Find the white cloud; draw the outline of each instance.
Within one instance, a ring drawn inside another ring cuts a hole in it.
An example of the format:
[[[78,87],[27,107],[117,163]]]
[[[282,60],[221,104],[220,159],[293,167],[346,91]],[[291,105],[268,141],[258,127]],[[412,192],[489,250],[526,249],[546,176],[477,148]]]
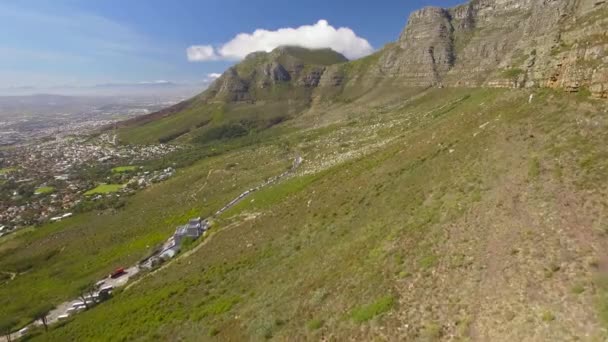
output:
[[[273,31],[258,29],[251,33],[240,33],[228,42],[217,47],[209,45],[192,45],[187,50],[188,61],[238,60],[252,52],[259,51],[269,52],[280,45],[296,45],[308,48],[330,48],[341,53],[351,60],[373,53],[373,48],[366,39],[357,36],[352,29],[345,27],[336,28],[332,26],[325,20],[320,20],[312,25],[306,25],[295,28],[283,28]]]
[[[210,83],[217,79],[218,78],[223,74],[220,73],[210,73],[206,75],[204,79],[204,83]]]
[[[217,60],[220,58],[216,54],[214,48],[210,45],[194,45],[187,48],[187,56],[189,61],[206,61]]]
[[[153,81],[140,81],[139,84],[168,84],[172,82],[165,80],[155,80]]]

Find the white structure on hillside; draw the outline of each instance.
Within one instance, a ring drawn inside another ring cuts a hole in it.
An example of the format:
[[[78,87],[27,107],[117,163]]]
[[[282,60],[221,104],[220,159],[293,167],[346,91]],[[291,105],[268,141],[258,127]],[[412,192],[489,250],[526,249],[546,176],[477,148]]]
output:
[[[207,230],[209,225],[206,219],[202,221],[200,217],[196,218],[190,220],[187,225],[180,226],[177,228],[175,233],[173,237],[175,244],[179,246],[182,242],[183,238],[188,237],[195,239],[199,237]]]

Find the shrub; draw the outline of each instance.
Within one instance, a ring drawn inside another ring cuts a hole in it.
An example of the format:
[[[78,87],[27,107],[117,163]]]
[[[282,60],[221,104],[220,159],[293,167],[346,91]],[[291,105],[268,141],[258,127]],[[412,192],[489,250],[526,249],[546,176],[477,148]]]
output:
[[[512,68],[504,70],[503,69],[502,75],[504,78],[508,78],[514,80],[520,75],[525,72],[521,69],[519,68]]]
[[[195,243],[196,239],[192,237],[184,237],[181,242],[181,251],[184,252],[192,248]]]
[[[575,294],[580,294],[585,291],[585,287],[581,284],[576,284],[576,285],[572,287],[571,291]]]
[[[423,337],[429,340],[437,340],[441,338],[442,334],[442,330],[441,326],[435,323],[428,323],[430,324],[426,324],[422,332]]]
[[[216,336],[221,331],[215,327],[211,327],[208,333],[208,335],[211,337]]]
[[[222,140],[235,138],[247,135],[250,131],[240,123],[228,123],[222,125],[210,128],[194,139],[195,142],[202,144],[208,143],[217,140]]]
[[[230,297],[221,297],[214,300],[208,303],[203,304],[198,314],[200,318],[212,315],[218,315],[230,311],[232,307],[240,301],[240,298],[236,296]]]
[[[307,324],[308,329],[312,330],[316,330],[322,327],[324,323],[324,321],[320,319],[311,319]]]
[[[555,315],[549,311],[544,311],[541,317],[543,321],[548,322],[555,320]]]
[[[185,129],[180,131],[163,136],[158,139],[159,143],[166,143],[171,141],[189,132],[189,129]]]
[[[361,323],[369,320],[376,316],[388,311],[394,306],[394,298],[391,294],[380,298],[374,302],[370,304],[363,306],[357,308],[352,311],[351,316],[354,321],[358,323]]]
[[[541,169],[540,162],[537,157],[533,157],[529,162],[528,173],[529,178],[534,179],[538,178],[540,174]]]
[[[433,267],[437,262],[437,256],[435,255],[430,254],[425,256],[420,259],[420,267],[423,269],[427,269]]]

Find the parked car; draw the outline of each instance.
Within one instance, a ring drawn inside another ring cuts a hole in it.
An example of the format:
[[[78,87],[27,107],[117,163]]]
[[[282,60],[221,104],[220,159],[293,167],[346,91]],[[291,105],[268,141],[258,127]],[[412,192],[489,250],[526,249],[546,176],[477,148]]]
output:
[[[98,300],[99,296],[99,295],[95,293],[96,294],[90,295],[88,295],[83,298],[87,301],[87,303],[90,302],[94,302]]]
[[[85,303],[81,301],[76,301],[78,302],[74,302],[72,305],[72,307],[77,308],[82,307],[80,306],[85,306]]]
[[[125,269],[121,267],[117,269],[109,275],[109,279],[110,278],[114,279],[119,277],[125,274],[127,274],[126,273]]]
[[[99,291],[99,297],[104,296],[102,295],[107,294],[111,292],[114,288],[112,285],[108,285],[101,287]]]

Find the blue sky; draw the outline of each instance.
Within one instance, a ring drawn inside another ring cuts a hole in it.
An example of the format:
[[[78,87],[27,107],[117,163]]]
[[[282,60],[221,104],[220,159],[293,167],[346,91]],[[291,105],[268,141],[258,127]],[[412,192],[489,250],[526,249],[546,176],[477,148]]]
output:
[[[366,54],[397,38],[411,11],[429,5],[449,7],[462,2],[451,0],[395,0],[373,1],[353,0],[347,1],[309,0],[305,1],[167,0],[54,0],[38,1],[30,0],[6,1],[0,3],[0,88],[31,86],[83,86],[104,83],[132,83],[165,80],[181,83],[204,83],[211,74],[220,73],[253,48],[269,48],[275,44],[296,41],[305,41],[312,46],[330,45],[351,58]],[[250,34],[258,29],[267,30],[233,39],[240,33]],[[294,28],[277,32],[281,28]]]

